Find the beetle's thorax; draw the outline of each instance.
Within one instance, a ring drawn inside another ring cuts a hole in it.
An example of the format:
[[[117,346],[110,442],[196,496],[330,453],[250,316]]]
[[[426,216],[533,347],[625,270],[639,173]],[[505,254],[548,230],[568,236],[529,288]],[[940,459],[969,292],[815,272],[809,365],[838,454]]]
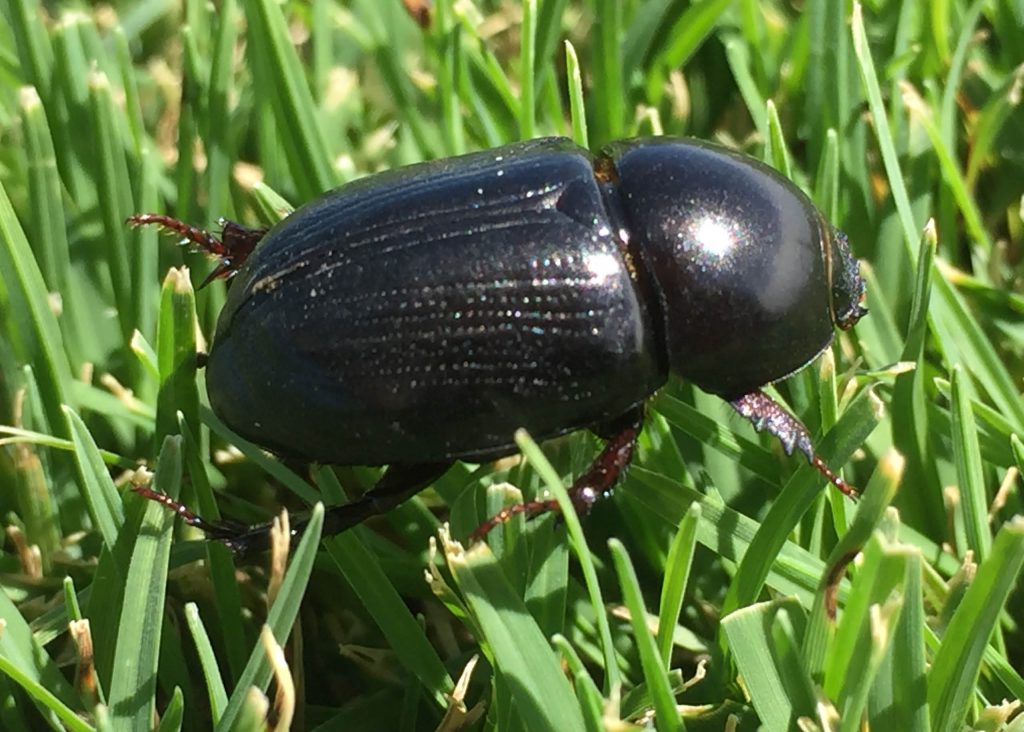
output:
[[[832,233],[813,206],[797,188],[765,166],[756,166],[717,147],[667,139],[661,144],[614,143],[603,151],[598,171],[613,167],[619,208],[631,237],[630,246],[654,284],[671,370],[708,391],[730,399],[783,377],[805,365],[830,343],[833,333],[829,286],[822,246]]]

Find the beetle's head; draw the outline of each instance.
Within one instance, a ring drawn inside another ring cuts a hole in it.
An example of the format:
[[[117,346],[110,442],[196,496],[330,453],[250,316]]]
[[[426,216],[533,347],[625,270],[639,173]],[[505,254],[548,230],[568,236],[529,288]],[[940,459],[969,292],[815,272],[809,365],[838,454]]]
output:
[[[822,242],[827,279],[830,284],[830,311],[834,325],[844,330],[849,329],[869,311],[863,305],[865,294],[865,284],[860,274],[859,262],[852,256],[846,234],[824,223]]]

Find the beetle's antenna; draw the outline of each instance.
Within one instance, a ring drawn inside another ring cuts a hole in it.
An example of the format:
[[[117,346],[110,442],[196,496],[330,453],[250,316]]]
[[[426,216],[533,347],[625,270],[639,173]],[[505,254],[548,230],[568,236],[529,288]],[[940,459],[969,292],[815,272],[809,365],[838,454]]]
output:
[[[730,402],[731,406],[741,415],[750,421],[757,431],[766,431],[779,439],[786,453],[791,456],[795,448],[805,455],[810,463],[814,467],[845,495],[855,499],[859,497],[858,492],[826,464],[824,460],[815,452],[810,435],[805,426],[794,416],[761,390],[756,390]]]

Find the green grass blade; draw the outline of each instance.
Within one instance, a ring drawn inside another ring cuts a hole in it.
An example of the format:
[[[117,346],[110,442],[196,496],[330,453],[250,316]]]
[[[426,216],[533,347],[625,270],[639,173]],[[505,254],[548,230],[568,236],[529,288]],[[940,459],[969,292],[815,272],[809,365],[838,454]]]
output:
[[[0,593],[0,617],[4,625],[4,631],[0,638],[0,670],[26,690],[46,712],[47,719],[55,726],[58,719],[72,729],[85,730],[90,728],[77,716],[81,711],[81,702],[56,663],[43,649],[33,637],[30,627],[15,604],[4,593]]]
[[[666,571],[661,589],[657,638],[657,644],[662,662],[667,670],[670,665],[674,632],[683,604],[683,599],[692,564],[701,512],[701,505],[695,502],[688,509],[675,534],[666,559]]]
[[[906,258],[912,258],[915,253],[912,248],[913,242],[917,240],[919,228],[915,222],[889,125],[875,68],[865,30],[861,5],[855,1],[852,23],[853,45],[857,58],[869,106],[877,132],[879,147],[903,232],[903,241]]]
[[[814,683],[799,661],[799,649],[806,621],[805,610],[793,599],[782,599],[773,602],[753,605],[737,610],[723,619],[722,629],[736,664],[737,671],[743,679],[753,704],[763,724],[769,729],[787,729],[793,727],[798,716],[813,716],[815,703]]]
[[[328,554],[390,643],[408,672],[419,680],[441,709],[445,706],[447,698],[452,692],[454,683],[437,654],[430,644],[421,627],[383,570],[378,560],[360,540],[358,532],[348,532],[332,537],[326,544]],[[336,498],[341,491],[332,472],[323,469],[318,476],[318,482],[324,489],[324,494]]]
[[[156,503],[150,503],[146,508],[128,569],[120,625],[117,632],[118,662],[109,691],[112,729],[144,729],[150,726],[154,717],[157,686],[157,677],[172,529],[175,515]],[[172,496],[176,496],[181,480],[180,437],[169,437],[163,442],[154,477],[154,489]]]
[[[604,608],[596,572],[577,513],[563,483],[542,452],[525,431],[520,430],[516,436],[516,441],[523,453],[535,468],[552,494],[558,502],[575,555],[580,564],[589,598],[595,614],[604,657],[606,678],[605,692],[619,687],[620,681],[609,624]]]
[[[589,106],[591,138],[599,146],[621,137],[625,128],[626,120],[625,96],[622,92],[623,86],[623,75],[620,36],[623,28],[621,3],[612,0],[597,0],[596,19],[590,65],[594,79],[591,91],[591,102]]]
[[[982,657],[1009,594],[1016,583],[1024,563],[1024,520],[1017,517],[1003,526],[995,536],[990,557],[979,566],[975,577],[947,628],[933,662],[928,684],[928,700],[934,730],[951,731],[961,729],[973,702]]]
[[[115,546],[120,529],[124,522],[124,512],[120,495],[110,478],[106,465],[86,425],[72,409],[66,408],[67,429],[70,434],[83,491],[93,523],[98,528],[106,546],[111,549]]]
[[[481,631],[495,665],[509,682],[508,690],[515,705],[515,714],[528,729],[584,730],[581,710],[560,668],[557,657],[520,598],[501,570],[490,550],[482,543],[468,551],[444,540],[445,560]]]
[[[323,525],[323,504],[317,504],[309,518],[300,541],[292,554],[290,563],[276,597],[268,613],[266,623],[277,640],[281,642],[288,636],[297,618],[299,609],[312,569],[320,539]],[[235,729],[247,712],[247,696],[252,685],[264,691],[270,682],[272,672],[262,645],[257,643],[252,651],[247,664],[228,700],[224,713],[215,727],[218,731]]]
[[[90,128],[94,131],[99,172],[98,189],[100,200],[100,212],[104,227],[103,239],[107,247],[106,260],[109,265],[122,336],[125,344],[129,342],[139,315],[136,309],[135,288],[143,285],[131,279],[134,257],[128,248],[125,219],[135,211],[131,192],[123,139],[109,81],[106,75],[96,71],[89,79]]]
[[[589,147],[586,119],[583,97],[582,80],[578,56],[574,47],[570,42],[566,40],[565,44],[568,91],[570,102],[570,114],[572,122],[572,139],[579,145],[585,148]]]
[[[287,131],[281,138],[295,184],[303,198],[308,198],[334,187],[338,181],[329,163],[332,158],[320,128],[317,124],[313,99],[303,74],[299,59],[288,35],[287,25],[280,6],[270,0],[247,0],[245,5],[248,22],[248,48],[250,54],[260,54],[259,63],[253,63],[258,83],[268,96],[278,127]]]
[[[612,540],[609,546],[626,607],[630,610],[631,625],[639,653],[645,681],[652,698],[657,730],[681,730],[685,728],[676,705],[667,671],[650,630],[646,623],[646,615],[641,588],[635,570],[623,545],[616,540]]]
[[[161,293],[160,309],[157,336],[157,356],[160,379],[159,393],[157,403],[156,439],[161,440],[167,435],[179,433],[177,413],[180,411],[193,434],[197,434],[199,421],[199,403],[196,382],[196,314],[195,297],[187,269],[171,269],[166,276]]]
[[[925,623],[925,610],[922,599],[922,587],[921,556],[917,553],[908,553],[906,559],[907,574],[904,580],[903,607],[892,641],[891,653],[883,662],[872,688],[870,703],[873,725],[891,724],[896,728],[910,732],[926,732],[930,729],[927,696],[927,672],[924,639],[927,634]]]
[[[215,723],[222,717],[228,698],[223,678],[220,672],[210,639],[200,617],[198,607],[193,603],[189,603],[185,609],[186,620],[193,640],[196,646],[200,663],[206,683],[212,719]]]
[[[64,421],[61,411],[62,405],[69,403],[67,388],[71,376],[58,324],[46,298],[46,286],[4,187],[0,181],[0,275],[3,279],[12,319],[17,325],[18,346],[24,360],[32,365],[49,424],[56,430],[63,430]]]
[[[989,502],[986,492],[976,424],[971,405],[972,401],[964,381],[963,367],[957,365],[953,367],[951,387],[952,397],[951,413],[952,417],[952,437],[954,460],[956,464],[960,499],[963,511],[963,517],[967,543],[965,548],[972,550],[978,561],[983,561],[989,555],[992,539],[989,526],[988,506]]]
[[[527,140],[534,137],[536,127],[535,120],[536,102],[535,91],[537,28],[536,22],[537,16],[537,0],[524,0],[523,7],[523,19],[521,35],[520,68],[520,111],[519,122],[521,139]]]

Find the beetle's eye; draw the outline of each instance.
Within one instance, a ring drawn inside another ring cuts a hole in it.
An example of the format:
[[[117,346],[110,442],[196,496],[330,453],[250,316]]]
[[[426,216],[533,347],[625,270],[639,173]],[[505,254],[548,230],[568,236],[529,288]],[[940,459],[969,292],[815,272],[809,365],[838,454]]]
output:
[[[827,237],[826,267],[830,285],[830,304],[832,319],[835,324],[846,331],[868,312],[862,304],[865,294],[865,284],[860,274],[859,263],[852,255],[846,235],[836,229],[830,227],[831,235]]]

